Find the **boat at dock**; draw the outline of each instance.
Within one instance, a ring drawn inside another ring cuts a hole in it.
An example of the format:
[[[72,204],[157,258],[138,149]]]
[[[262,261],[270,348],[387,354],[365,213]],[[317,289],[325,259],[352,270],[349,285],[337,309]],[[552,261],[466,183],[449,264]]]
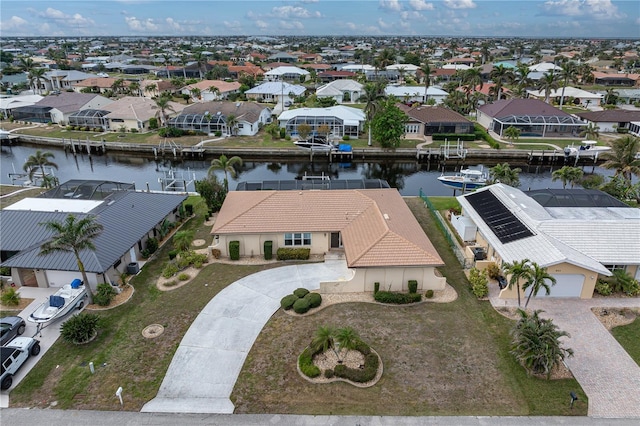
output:
[[[564,151],[565,156],[586,157],[593,158],[597,159],[599,155],[603,153],[611,150],[611,148],[607,146],[597,146],[597,141],[591,140],[585,140],[580,143],[580,145],[576,146],[572,145],[565,148]]]
[[[444,174],[437,178],[443,185],[450,187],[456,190],[471,191],[486,185],[489,177],[482,170],[468,169],[462,169],[461,171],[453,175],[444,175]]]
[[[74,279],[71,283],[63,286],[52,295],[33,312],[27,317],[28,321],[38,324],[39,327],[43,327],[47,324],[59,318],[63,317],[74,309],[81,309],[84,305],[87,295],[87,289],[80,279]]]
[[[317,151],[333,151],[338,149],[338,145],[332,142],[321,136],[312,136],[305,140],[299,140],[292,143],[298,147],[306,150]]]

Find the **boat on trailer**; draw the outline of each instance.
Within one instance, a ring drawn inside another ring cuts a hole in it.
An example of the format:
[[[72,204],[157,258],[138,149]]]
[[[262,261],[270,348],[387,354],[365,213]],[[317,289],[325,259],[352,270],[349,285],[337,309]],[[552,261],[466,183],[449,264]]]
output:
[[[338,145],[329,141],[325,138],[321,136],[312,136],[305,140],[299,140],[292,143],[298,147],[306,150],[315,151],[333,151],[338,149]]]
[[[471,191],[486,185],[489,177],[482,170],[468,169],[462,169],[461,171],[453,175],[443,175],[437,178],[441,183],[456,190]]]
[[[27,317],[28,321],[38,324],[39,327],[42,327],[56,319],[63,317],[74,309],[80,309],[84,306],[88,291],[83,282],[79,279],[74,279],[70,284],[66,284],[52,295],[33,312]]]

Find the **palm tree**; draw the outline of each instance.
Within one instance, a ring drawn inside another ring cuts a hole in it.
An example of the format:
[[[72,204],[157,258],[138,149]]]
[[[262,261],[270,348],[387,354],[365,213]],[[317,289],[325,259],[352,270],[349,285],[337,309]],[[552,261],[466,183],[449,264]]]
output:
[[[517,88],[524,92],[526,95],[526,88],[532,85],[532,80],[527,76],[530,74],[530,70],[527,64],[524,64],[519,61],[516,65],[514,74],[513,75],[513,80],[515,83]]]
[[[604,96],[605,105],[616,105],[618,101],[618,98],[619,94],[615,89],[611,88],[608,88]]]
[[[175,112],[175,110],[171,104],[170,97],[162,95],[158,97],[155,101],[156,106],[157,106],[164,126],[168,125],[167,124],[167,111]]]
[[[204,73],[202,71],[204,67],[206,72],[207,57],[203,53],[202,51],[198,51],[195,55],[195,61],[197,64],[200,80],[201,79],[202,81]]]
[[[208,170],[208,174],[212,174],[214,170],[223,170],[225,176],[224,181],[225,190],[228,192],[228,173],[233,177],[237,176],[236,166],[242,166],[243,163],[241,158],[237,156],[234,156],[228,159],[225,155],[221,155],[218,159],[214,159],[211,161],[211,165]]]
[[[350,327],[345,327],[336,330],[334,336],[335,342],[340,347],[340,353],[343,349],[347,351],[352,350],[357,346],[360,341],[360,339],[358,335],[354,329]],[[339,363],[342,361],[339,355]]]
[[[462,78],[462,80],[467,87],[467,98],[472,91],[481,90],[483,86],[483,83],[481,71],[479,67],[473,67],[475,68],[470,68],[464,71]]]
[[[558,75],[553,72],[555,71],[551,70],[544,73],[538,82],[537,89],[541,91],[544,91],[545,95],[545,102],[549,104],[550,96],[551,92],[558,89],[559,85],[558,80]]]
[[[510,126],[504,131],[504,135],[508,138],[512,144],[514,141],[519,139],[521,133],[520,129],[514,126]]]
[[[229,114],[226,118],[226,125],[230,135],[235,136],[238,126],[238,120],[235,115],[231,114]]]
[[[29,156],[23,166],[23,170],[29,173],[29,179],[33,181],[35,174],[38,170],[41,172],[44,188],[50,188],[53,182],[48,178],[47,180],[46,167],[58,169],[58,165],[50,160],[51,159],[56,157],[51,152],[38,150],[34,154]]]
[[[152,94],[157,92],[158,88],[158,87],[156,83],[150,83],[145,86],[144,91],[149,93]]]
[[[89,305],[93,303],[93,294],[89,284],[84,265],[79,254],[84,250],[95,251],[94,239],[102,232],[103,226],[96,222],[96,216],[87,216],[79,220],[72,214],[68,215],[63,223],[52,221],[41,223],[46,229],[53,232],[51,238],[40,247],[39,255],[46,255],[51,253],[60,252],[72,253],[75,257],[79,271],[81,272],[84,284],[87,286],[88,301]]]
[[[368,124],[368,145],[372,146],[371,135],[371,123],[379,109],[380,105],[380,101],[384,99],[384,83],[379,82],[365,84],[363,90],[363,94],[360,99],[365,101],[364,112],[365,112]]]
[[[499,182],[509,186],[516,187],[520,186],[519,174],[522,170],[519,168],[511,168],[508,163],[500,163],[495,166],[491,167],[489,172],[493,182]]]
[[[565,90],[567,85],[570,80],[572,81],[576,80],[578,74],[578,70],[575,64],[572,62],[567,61],[561,65],[560,77],[562,78],[563,82],[560,103],[560,108],[562,108],[564,101],[564,96]]]
[[[579,167],[564,166],[557,170],[553,171],[552,176],[552,181],[561,180],[563,185],[563,189],[566,189],[567,182],[571,184],[571,188],[573,188],[575,184],[581,180],[584,174],[584,173]]]
[[[128,89],[129,89],[132,94],[136,96],[141,96],[140,83],[137,81],[132,81],[129,85]]]
[[[631,185],[632,175],[640,176],[640,156],[637,155],[640,151],[640,138],[629,135],[624,136],[624,137],[617,139],[611,144],[612,150],[602,154],[602,158],[606,160],[602,165],[606,169],[615,169],[615,175],[622,175],[626,182]]]
[[[199,88],[195,87],[193,87],[190,91],[191,96],[195,99],[201,99],[201,91]]]
[[[314,351],[320,351],[324,352],[331,348],[335,353],[337,358],[339,358],[336,350],[335,349],[335,343],[334,339],[335,333],[334,329],[328,326],[319,326],[315,333],[314,337],[310,345]]]
[[[427,104],[428,100],[428,90],[430,86],[431,80],[431,74],[432,72],[431,67],[428,62],[425,62],[425,63],[421,65],[420,69],[424,74],[425,96],[425,104]]]
[[[32,58],[28,57],[21,57],[19,58],[20,64],[20,66],[24,71],[29,72],[34,68],[34,62]]]
[[[495,99],[500,100],[501,98],[501,89],[504,83],[510,81],[512,78],[513,73],[510,69],[505,67],[505,66],[501,64],[494,67],[490,73],[490,77],[495,84],[495,89],[497,98]]]
[[[524,259],[520,261],[515,261],[511,263],[503,263],[502,268],[506,275],[510,275],[508,283],[508,288],[511,289],[515,285],[517,289],[518,301],[518,306],[522,305],[521,304],[520,289],[520,280],[522,279],[527,280],[532,270],[529,259]]]
[[[540,317],[541,310],[535,310],[531,316],[526,311],[519,309],[520,318],[511,333],[513,338],[510,351],[516,358],[531,374],[544,374],[548,379],[554,367],[558,366],[566,357],[573,355],[573,350],[569,348],[563,348],[560,343],[560,337],[570,337],[568,333],[558,329],[551,319],[544,319]]]
[[[172,242],[175,249],[181,252],[184,252],[188,250],[193,240],[194,236],[194,230],[182,230],[175,233],[172,238]]]
[[[522,288],[525,293],[528,288],[531,288],[525,304],[525,310],[532,296],[536,296],[543,287],[547,295],[549,295],[551,286],[556,285],[556,279],[547,272],[546,268],[539,266],[536,262],[531,262],[530,266],[531,270],[523,284]]]
[[[29,84],[33,89],[35,95],[37,89],[38,94],[41,93],[41,89],[40,84],[44,75],[46,70],[43,68],[32,68],[28,74],[28,78]]]
[[[587,126],[586,125],[580,134],[580,136],[585,137],[590,140],[596,140],[599,136],[599,130],[600,130],[599,126],[598,126],[592,122],[590,122]]]

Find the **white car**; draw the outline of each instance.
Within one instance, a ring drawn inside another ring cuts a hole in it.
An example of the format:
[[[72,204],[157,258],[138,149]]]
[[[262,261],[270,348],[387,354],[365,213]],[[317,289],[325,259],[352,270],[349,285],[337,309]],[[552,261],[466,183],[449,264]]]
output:
[[[2,362],[1,366],[0,387],[3,390],[9,389],[13,382],[13,376],[27,360],[31,356],[37,356],[40,352],[40,345],[39,341],[33,338],[25,337],[16,337],[8,344],[0,349],[1,358]]]

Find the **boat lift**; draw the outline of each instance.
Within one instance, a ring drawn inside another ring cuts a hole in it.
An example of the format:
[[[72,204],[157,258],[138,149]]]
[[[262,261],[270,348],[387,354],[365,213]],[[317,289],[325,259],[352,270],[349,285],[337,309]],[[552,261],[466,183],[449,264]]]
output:
[[[162,191],[181,192],[188,192],[187,187],[192,184],[193,184],[196,179],[195,173],[188,169],[185,171],[177,171],[173,169],[163,171],[163,177],[158,178],[158,181],[161,185]]]
[[[455,147],[455,151],[452,151],[454,147],[452,143],[447,139],[445,139],[445,143],[442,148],[444,158],[447,159],[452,158],[456,158],[465,159],[469,150],[464,148],[464,142],[458,139]]]
[[[8,175],[11,180],[12,185],[15,185],[17,181],[22,186],[43,186],[43,175],[41,170],[36,170],[31,178],[29,178],[33,167],[28,168],[26,172],[17,172],[13,163],[12,164],[13,172],[8,173]],[[48,180],[53,186],[57,186],[58,178],[55,176],[53,167],[48,168],[44,167],[44,179]]]

